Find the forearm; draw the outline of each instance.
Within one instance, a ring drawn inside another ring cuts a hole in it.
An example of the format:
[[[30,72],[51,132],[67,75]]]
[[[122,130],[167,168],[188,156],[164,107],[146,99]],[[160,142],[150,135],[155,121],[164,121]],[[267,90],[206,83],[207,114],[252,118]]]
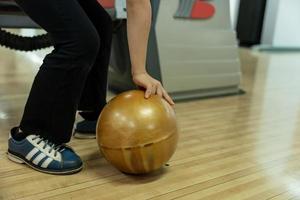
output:
[[[146,73],[145,67],[147,50],[148,40],[151,24],[151,5],[150,0],[127,0],[127,16],[128,14],[127,20],[128,40],[132,70],[132,74]]]

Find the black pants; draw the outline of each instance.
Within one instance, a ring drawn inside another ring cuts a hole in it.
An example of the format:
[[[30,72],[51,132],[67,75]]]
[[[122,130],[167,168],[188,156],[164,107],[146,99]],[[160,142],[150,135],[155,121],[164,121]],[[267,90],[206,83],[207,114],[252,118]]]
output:
[[[24,112],[20,127],[27,134],[36,133],[56,143],[66,143],[70,140],[77,110],[92,111],[92,116],[86,116],[96,118],[99,114],[106,103],[107,76],[111,45],[112,35],[112,21],[108,13],[98,4],[96,0],[16,0],[22,9],[37,23],[49,33],[54,45],[54,50],[46,56],[40,69],[35,78]]]

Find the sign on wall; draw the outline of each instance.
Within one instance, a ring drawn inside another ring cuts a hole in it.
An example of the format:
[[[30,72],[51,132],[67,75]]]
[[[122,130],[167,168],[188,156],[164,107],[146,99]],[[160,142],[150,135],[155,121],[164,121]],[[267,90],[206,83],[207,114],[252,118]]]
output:
[[[178,18],[195,19],[208,19],[214,16],[215,12],[215,6],[208,0],[179,0],[179,6],[177,12],[176,12],[174,17]]]

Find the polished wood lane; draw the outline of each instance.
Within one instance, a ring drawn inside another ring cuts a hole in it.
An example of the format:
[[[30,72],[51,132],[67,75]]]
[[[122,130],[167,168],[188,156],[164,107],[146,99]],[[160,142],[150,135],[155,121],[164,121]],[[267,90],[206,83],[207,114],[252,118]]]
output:
[[[180,138],[177,151],[167,166],[153,174],[146,176],[129,176],[121,173],[108,164],[98,152],[98,148],[95,140],[79,140],[73,139],[70,144],[80,155],[85,163],[84,170],[78,174],[69,176],[54,176],[36,172],[25,166],[10,162],[6,157],[8,131],[11,127],[19,122],[32,80],[43,55],[48,50],[34,53],[17,53],[4,49],[0,49],[0,199],[102,199],[114,200],[125,199],[149,199],[156,200],[179,199],[189,200],[196,199],[252,199],[256,200],[265,199],[300,199],[300,193],[300,125],[300,83],[299,79],[300,53],[263,53],[255,52],[245,49],[240,50],[243,75],[242,88],[248,93],[244,95],[177,103],[176,109],[180,130]]]

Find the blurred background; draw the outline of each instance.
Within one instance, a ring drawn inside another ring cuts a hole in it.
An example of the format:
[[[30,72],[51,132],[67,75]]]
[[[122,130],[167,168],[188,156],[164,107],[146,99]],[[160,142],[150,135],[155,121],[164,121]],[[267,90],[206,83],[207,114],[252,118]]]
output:
[[[147,67],[150,74],[163,82],[167,89],[176,100],[183,100],[211,96],[216,96],[241,93],[240,82],[242,75],[238,51],[238,47],[249,48],[258,51],[299,51],[300,40],[297,36],[299,32],[299,21],[300,15],[298,11],[300,4],[297,0],[284,1],[280,0],[259,0],[199,1],[190,0],[184,1],[152,0],[153,23],[149,41]],[[3,47],[31,52],[26,54],[21,53],[41,64],[43,56],[52,49],[32,52],[32,50],[41,49],[52,45],[46,34],[18,8],[14,1],[8,0],[0,0],[0,24],[1,28],[0,41],[2,45],[2,55],[5,51]],[[119,92],[134,88],[130,75],[130,64],[126,34],[126,0],[98,0],[110,14],[114,21],[114,37],[110,71],[109,76],[109,87],[112,91]]]
[[[281,0],[257,0],[249,1],[245,0],[213,1],[183,1],[152,0],[153,23],[149,41],[147,67],[150,74],[163,82],[167,89],[176,100],[180,100],[240,93],[241,69],[238,52],[238,46],[254,49],[258,51],[299,51],[300,40],[297,36],[299,32],[299,21],[300,15],[298,11],[300,4],[297,0],[290,0],[286,2]],[[40,49],[51,46],[51,42],[45,33],[18,8],[14,1],[8,0],[0,0],[0,24],[1,28],[0,41],[2,46],[25,51]],[[112,91],[119,92],[134,88],[130,75],[130,64],[126,34],[126,0],[98,0],[111,15],[114,21],[114,37],[110,71],[109,76],[109,87]],[[44,55],[52,49],[37,52],[25,54],[40,64]]]

